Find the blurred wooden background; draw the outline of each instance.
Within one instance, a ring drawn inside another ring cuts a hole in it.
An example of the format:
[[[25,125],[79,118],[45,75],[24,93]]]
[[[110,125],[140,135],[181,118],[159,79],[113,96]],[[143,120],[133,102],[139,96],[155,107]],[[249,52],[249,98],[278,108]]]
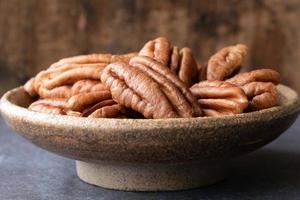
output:
[[[216,50],[226,45],[242,42],[249,46],[249,53],[243,69],[263,67],[270,67],[279,71],[282,75],[283,82],[300,91],[300,0],[204,0],[200,1],[186,0],[173,1],[169,0],[159,1],[133,0],[0,0],[0,95],[6,90],[21,84],[36,73],[62,57],[95,52],[103,52],[122,53],[130,51],[137,51],[147,40],[159,36],[166,36],[175,44],[182,46],[188,46],[193,49],[198,61],[203,62]]]

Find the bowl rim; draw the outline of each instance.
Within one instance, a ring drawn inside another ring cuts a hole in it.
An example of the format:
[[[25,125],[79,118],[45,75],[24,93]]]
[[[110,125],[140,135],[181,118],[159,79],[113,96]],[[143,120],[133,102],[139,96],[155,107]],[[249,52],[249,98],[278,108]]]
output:
[[[6,116],[20,117],[27,121],[33,121],[36,123],[45,123],[52,124],[56,126],[67,126],[71,125],[73,128],[80,127],[82,123],[87,124],[91,127],[105,128],[108,124],[110,126],[115,126],[116,129],[121,128],[128,128],[142,130],[156,127],[158,129],[165,128],[190,126],[192,124],[202,124],[205,126],[216,126],[216,122],[219,127],[230,125],[232,125],[242,120],[245,122],[249,122],[253,121],[258,117],[260,118],[266,114],[275,118],[279,117],[288,113],[300,112],[300,101],[297,92],[285,85],[279,84],[277,87],[280,94],[287,100],[281,105],[258,111],[233,115],[214,117],[177,118],[157,119],[130,119],[108,118],[89,118],[72,116],[56,115],[31,111],[26,108],[16,104],[11,101],[12,96],[17,94],[19,92],[25,93],[23,86],[18,87],[8,91],[3,95],[0,101],[0,112],[4,118]],[[151,123],[151,127],[147,125]]]
[[[254,112],[230,116],[214,117],[157,119],[96,119],[80,117],[54,115],[30,111],[22,106],[29,103],[29,95],[25,92],[23,87],[16,88],[6,93],[0,101],[0,110],[5,122],[19,134],[38,146],[52,152],[72,159],[94,161],[104,161],[138,163],[202,162],[203,161],[225,159],[241,155],[252,151],[268,143],[276,138],[293,123],[300,111],[298,94],[294,90],[279,84],[280,100],[280,106]],[[274,130],[264,134],[267,128]]]

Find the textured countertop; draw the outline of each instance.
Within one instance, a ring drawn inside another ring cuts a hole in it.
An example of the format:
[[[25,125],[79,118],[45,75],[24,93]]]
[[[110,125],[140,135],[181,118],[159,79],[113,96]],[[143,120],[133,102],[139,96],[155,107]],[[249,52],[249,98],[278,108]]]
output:
[[[279,138],[274,142],[255,152],[241,158],[234,163],[232,176],[221,182],[212,186],[192,190],[176,192],[145,193],[125,192],[105,189],[86,184],[77,177],[75,170],[75,161],[52,154],[31,144],[24,139],[13,132],[4,122],[0,117],[0,200],[21,200],[25,199],[36,200],[56,199],[71,200],[114,199],[211,199],[273,199],[300,199],[300,118],[296,121],[294,125]]]

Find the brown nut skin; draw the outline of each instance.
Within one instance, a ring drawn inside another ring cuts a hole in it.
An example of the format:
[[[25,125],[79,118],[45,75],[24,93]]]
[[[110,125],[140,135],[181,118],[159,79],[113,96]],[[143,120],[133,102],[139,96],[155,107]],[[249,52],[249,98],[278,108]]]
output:
[[[164,66],[170,68],[172,72],[178,75],[179,79],[183,81],[188,87],[197,82],[197,63],[193,56],[191,49],[186,47],[181,49],[181,50],[176,46],[173,47],[167,39],[162,37],[160,37],[146,43],[139,53],[139,56],[145,56],[151,58],[160,63]]]
[[[138,55],[138,52],[132,52],[130,53],[118,55],[113,55],[110,63],[118,62],[122,62],[129,63],[130,59],[133,57]]]
[[[42,87],[39,88],[38,93],[40,97],[45,98],[70,98],[72,95],[71,86],[61,86],[54,88],[50,90],[42,86]]]
[[[164,37],[159,37],[155,39],[148,41],[142,48],[139,53],[140,56],[146,56],[152,58],[157,61],[161,63],[165,66],[168,66],[170,59],[171,50],[172,48],[170,42]]]
[[[91,105],[93,105],[104,100],[111,99],[111,95],[109,91],[107,90],[103,90],[105,91],[86,92],[77,94],[68,99],[69,108],[74,111],[78,111],[80,112],[84,110],[86,108]]]
[[[280,76],[278,72],[272,69],[257,69],[259,70],[255,70],[248,72],[238,74],[231,78],[226,80],[226,82],[228,82],[234,84],[238,86],[242,86],[248,83],[253,82],[271,82],[275,84],[278,84],[280,80]]]
[[[64,109],[69,109],[68,102],[67,104],[67,99],[61,98],[50,98],[52,99],[48,98],[50,99],[40,99],[32,103],[32,104],[28,107],[33,106],[40,104],[49,105],[49,106],[58,107]]]
[[[182,81],[189,87],[195,83],[196,83],[198,78],[197,67],[197,63],[194,57],[190,48],[185,47],[180,50],[179,70],[178,73],[177,72],[179,79]]]
[[[249,100],[249,108],[246,110],[253,111],[269,108],[274,106],[278,104],[278,95],[277,90],[275,84],[278,84],[280,80],[280,74],[274,70],[270,69],[261,69],[255,70],[249,72],[241,73],[225,81],[234,84],[242,88],[246,94]]]
[[[100,91],[107,90],[104,84],[101,83],[100,80],[96,80],[87,79],[83,80],[80,80],[73,84],[73,85],[71,89],[72,91],[72,95],[75,95],[79,93],[89,92]]]
[[[26,82],[24,86],[24,90],[32,97],[37,97],[38,95],[38,94],[35,89],[34,86],[35,79],[33,78],[32,78]]]
[[[99,77],[99,73],[103,70],[106,65],[100,64],[88,64],[84,65],[80,64],[65,64],[53,69],[49,69],[45,71],[40,71],[34,79],[34,89],[41,97],[46,98],[61,98],[64,93],[60,91],[65,90],[65,97],[70,97],[71,92],[71,88],[69,85],[83,79],[92,79],[99,80],[98,75]],[[54,90],[57,88],[62,88],[60,89]]]
[[[245,45],[241,44],[237,44],[237,45],[225,47],[212,56],[211,57],[208,62],[207,67],[206,79],[209,80],[224,80],[229,77],[234,75],[235,71],[236,72],[240,70],[242,61],[245,56],[247,52],[247,48]]]
[[[65,110],[66,114],[66,115],[71,116],[81,117],[81,113],[76,111],[69,110]]]
[[[29,81],[25,84],[26,90],[31,96],[38,94],[44,98],[48,98],[52,96],[56,98],[63,97],[59,91],[52,92],[51,90],[56,87],[67,85],[70,85],[80,80],[85,79],[93,79],[98,80],[101,72],[108,63],[123,60],[121,61],[129,62],[130,58],[138,53],[130,53],[128,54],[119,55],[103,54],[94,54],[77,56],[63,59],[58,62],[53,64],[50,68],[37,74],[35,78]],[[70,95],[65,95],[64,97],[68,97]],[[39,89],[42,88],[42,91]]]
[[[200,105],[206,117],[207,116],[219,116],[239,114],[243,112],[248,105],[248,101],[247,97],[243,91],[243,90],[236,86],[232,84],[223,81],[219,81],[215,80],[216,81],[203,81],[193,85],[190,89],[193,95],[197,98]]]
[[[45,88],[50,89],[63,85],[68,85],[73,84],[78,81],[84,79],[91,79],[98,80],[100,72],[105,68],[101,66],[102,67],[86,67],[69,70],[58,75],[52,79],[45,82]]]
[[[169,67],[173,73],[177,74],[179,70],[180,64],[179,66],[180,56],[180,49],[176,46],[175,46],[172,48],[170,61],[169,63]]]
[[[253,111],[260,110],[273,107],[274,106],[278,105],[278,93],[276,87],[273,83],[269,82],[252,82],[244,85],[242,87],[249,100],[249,106],[247,110],[249,111]]]
[[[158,84],[151,78],[143,73],[139,70],[125,63],[112,63],[105,68],[101,76],[101,80],[110,90],[113,99],[119,104],[126,107],[131,108],[136,111],[143,114],[147,118],[170,118],[179,117],[177,113],[174,111],[172,106]]]
[[[28,108],[30,110],[43,113],[54,114],[61,115],[80,116],[81,114],[81,113],[73,111],[70,110],[66,99],[39,99],[31,104]]]
[[[186,47],[179,50],[179,48],[175,46],[172,49],[172,50],[169,67],[172,72],[178,75],[178,78],[182,81],[189,87],[195,83],[198,82],[198,76],[197,63],[192,53],[191,49]]]
[[[122,116],[122,111],[124,108],[124,107],[118,104],[113,104],[115,105],[104,106],[96,110],[87,117],[92,118],[117,118],[118,116]]]
[[[49,67],[51,69],[56,68],[62,65],[70,63],[77,64],[85,64],[100,63],[104,63],[108,64],[114,62],[126,62],[128,63],[131,57],[135,56],[139,53],[135,52],[132,52],[130,53],[118,55],[106,54],[94,54],[82,55],[65,58],[64,58],[53,64]]]
[[[31,105],[28,109],[32,111],[43,113],[58,115],[66,115],[66,114],[62,108],[52,106],[44,104],[34,104],[36,105]]]
[[[207,79],[207,63],[202,63],[204,64],[199,64],[197,65],[198,75],[198,82],[203,81]]]
[[[87,117],[97,110],[102,108],[106,106],[111,106],[115,104],[117,104],[114,100],[110,99],[106,99],[108,100],[104,100],[99,102],[94,105],[91,105],[93,106],[87,108],[82,111],[82,115],[83,117]]]
[[[202,115],[201,109],[196,100],[184,83],[180,80],[178,78],[169,68],[167,68],[160,63],[148,57],[142,56],[135,56],[130,61],[130,66],[137,68],[157,82],[172,104],[175,110],[176,110],[180,117],[197,117]]]

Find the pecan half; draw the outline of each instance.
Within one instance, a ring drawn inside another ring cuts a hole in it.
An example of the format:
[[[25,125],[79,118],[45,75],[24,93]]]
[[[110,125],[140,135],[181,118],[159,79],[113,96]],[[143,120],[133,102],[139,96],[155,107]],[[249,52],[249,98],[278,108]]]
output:
[[[215,80],[216,81],[203,81],[193,85],[190,89],[193,95],[197,98],[200,105],[203,111],[206,116],[217,116],[230,115],[242,113],[244,109],[248,106],[248,102],[247,97],[243,91],[243,90],[236,86],[232,84],[223,81],[219,81]]]
[[[32,97],[34,97],[38,96],[38,94],[35,89],[34,86],[35,79],[33,78],[32,78],[26,82],[24,86],[24,90]]]
[[[86,108],[91,105],[93,105],[104,100],[111,99],[111,95],[109,91],[107,90],[102,90],[104,91],[86,92],[77,94],[68,99],[69,108],[74,111],[82,111]]]
[[[241,73],[225,81],[236,85],[242,88],[246,94],[250,102],[248,110],[252,111],[264,109],[272,107],[278,104],[278,95],[277,90],[275,84],[279,84],[280,77],[279,73],[274,70],[270,69],[261,69],[252,71],[249,72]]]
[[[39,99],[31,104],[28,108],[28,109],[33,111],[51,114],[65,115],[76,116],[80,116],[81,114],[81,113],[70,110],[66,99]]]
[[[197,63],[193,56],[191,49],[186,47],[179,50],[179,48],[175,46],[174,48],[173,46],[170,62],[169,67],[173,73],[177,74],[180,80],[181,80],[189,87],[193,84],[198,81]]]
[[[72,91],[72,95],[74,95],[79,93],[88,92],[100,91],[107,90],[104,84],[103,85],[100,81],[87,79],[88,80],[82,80],[75,82],[71,89]]]
[[[123,54],[119,55],[105,54],[95,54],[81,55],[72,57],[64,58],[53,64],[49,67],[51,69],[56,68],[62,65],[67,64],[73,63],[74,64],[87,64],[104,63],[108,64],[114,62],[129,62],[130,58],[137,55],[139,53],[133,52],[131,53]]]
[[[65,109],[66,109],[70,108],[68,106],[67,100],[63,98],[53,98],[51,99],[40,99],[32,103],[32,104],[28,107],[40,104],[49,105],[49,106],[58,107]]]
[[[204,64],[198,64],[197,69],[198,67],[198,82],[203,81],[207,79],[207,63],[202,63]]]
[[[62,108],[51,106],[44,104],[34,104],[36,105],[31,105],[28,109],[32,111],[44,113],[58,115],[66,115],[66,113]]]
[[[170,42],[165,38],[164,37],[160,37],[153,40],[147,42],[140,51],[139,54],[141,56],[146,56],[152,58],[157,61],[161,63],[165,66],[168,66],[170,58],[171,49],[172,49]]]
[[[226,82],[229,82],[238,86],[242,86],[248,83],[253,82],[271,82],[275,84],[278,84],[280,80],[280,76],[278,72],[274,70],[270,69],[257,69],[259,70],[255,70],[248,72],[246,72],[238,74],[231,78],[226,80]]]
[[[61,86],[54,88],[50,90],[42,86],[42,87],[39,88],[38,93],[40,97],[45,98],[68,98],[72,96],[71,86]]]
[[[24,86],[25,91],[30,95],[34,97],[38,95],[44,98],[57,98],[70,97],[70,88],[64,87],[67,85],[71,85],[80,80],[85,79],[90,79],[99,80],[99,74],[103,70],[105,66],[111,62],[121,61],[125,62],[129,62],[130,58],[138,54],[136,53],[129,53],[121,55],[103,54],[94,54],[77,56],[63,59],[58,62],[53,64],[48,69],[37,74],[37,76],[29,80]],[[59,89],[56,90],[56,87],[61,87],[59,86],[64,86]],[[65,90],[65,92],[61,91]]]
[[[108,100],[104,100],[88,108],[87,108],[83,111],[81,116],[85,117],[96,118],[133,118],[135,119],[140,118],[144,118],[142,117],[144,116],[137,112],[132,110],[133,109],[126,108],[118,104],[113,100],[111,99],[106,99]]]
[[[170,60],[169,67],[173,73],[177,74],[178,70],[179,72],[179,68],[180,64],[179,66],[180,54],[180,49],[176,46],[175,45],[172,49],[171,56]]]
[[[249,99],[249,105],[248,110],[251,111],[261,110],[263,109],[270,108],[277,105],[278,103],[278,93],[276,87],[273,83],[269,82],[252,82],[242,86],[242,88]]]
[[[96,104],[90,108],[86,109],[82,114],[83,117],[96,118],[115,118],[121,116],[123,116],[124,111],[124,107],[118,104],[114,101],[111,99],[107,100],[105,100],[100,102]]]
[[[197,81],[197,63],[192,54],[191,49],[186,47],[181,49],[181,50],[176,46],[173,47],[167,39],[162,37],[160,37],[146,43],[139,53],[139,56],[145,56],[153,59],[159,62],[164,66],[170,68],[173,73],[177,74],[180,80],[181,80],[189,87]]]
[[[105,106],[96,110],[87,117],[92,118],[112,118],[120,116],[124,116],[122,115],[120,115],[122,111],[123,107],[122,106],[118,104],[116,104],[109,106]]]
[[[179,63],[179,69],[177,73],[180,80],[181,80],[189,87],[193,84],[197,82],[198,77],[197,70],[197,63],[193,56],[191,49],[185,47],[180,50],[180,59],[178,65]]]
[[[186,117],[201,116],[201,110],[196,100],[184,83],[180,80],[178,78],[169,68],[167,68],[160,63],[148,57],[142,56],[135,56],[130,61],[130,65],[140,70],[147,75],[157,82],[160,86],[161,90],[165,93],[168,98],[169,102],[172,103],[173,107],[176,111],[180,117]]]
[[[112,63],[105,68],[101,76],[101,80],[110,90],[113,99],[121,105],[132,109],[143,114],[147,118],[159,118],[178,117],[178,114],[174,111],[172,106],[168,100],[166,96],[160,88],[160,85],[151,78],[143,73],[139,70],[125,63]]]
[[[102,100],[104,101],[99,102],[94,105],[83,110],[82,115],[83,117],[87,117],[89,116],[97,110],[98,110],[106,106],[111,106],[115,104],[117,104],[114,100],[110,99],[105,99],[107,100]]]
[[[236,72],[238,72],[241,67],[241,63],[247,52],[247,48],[245,45],[241,44],[237,44],[237,45],[225,47],[219,51],[210,58],[208,62],[207,67],[206,79],[209,80],[223,80],[231,76]]]
[[[106,65],[102,64],[88,64],[84,65],[78,64],[65,64],[53,69],[49,69],[45,71],[38,73],[34,80],[33,85],[34,83],[34,89],[41,97],[46,98],[53,97],[57,98],[61,97],[61,93],[56,91],[52,91],[52,90],[61,86],[64,86],[65,90],[68,90],[66,85],[71,85],[79,80],[86,79],[91,79],[98,80],[99,75]],[[60,96],[54,96],[58,93]],[[66,91],[69,95],[71,92]],[[62,92],[62,89],[58,90]]]
[[[100,73],[104,68],[103,66],[95,67],[85,66],[87,67],[78,68],[69,70],[58,75],[52,79],[45,82],[44,86],[48,89],[52,89],[59,86],[64,85],[69,85],[74,83],[78,81],[78,80],[87,79],[92,79],[96,80],[99,79],[99,75]]]

